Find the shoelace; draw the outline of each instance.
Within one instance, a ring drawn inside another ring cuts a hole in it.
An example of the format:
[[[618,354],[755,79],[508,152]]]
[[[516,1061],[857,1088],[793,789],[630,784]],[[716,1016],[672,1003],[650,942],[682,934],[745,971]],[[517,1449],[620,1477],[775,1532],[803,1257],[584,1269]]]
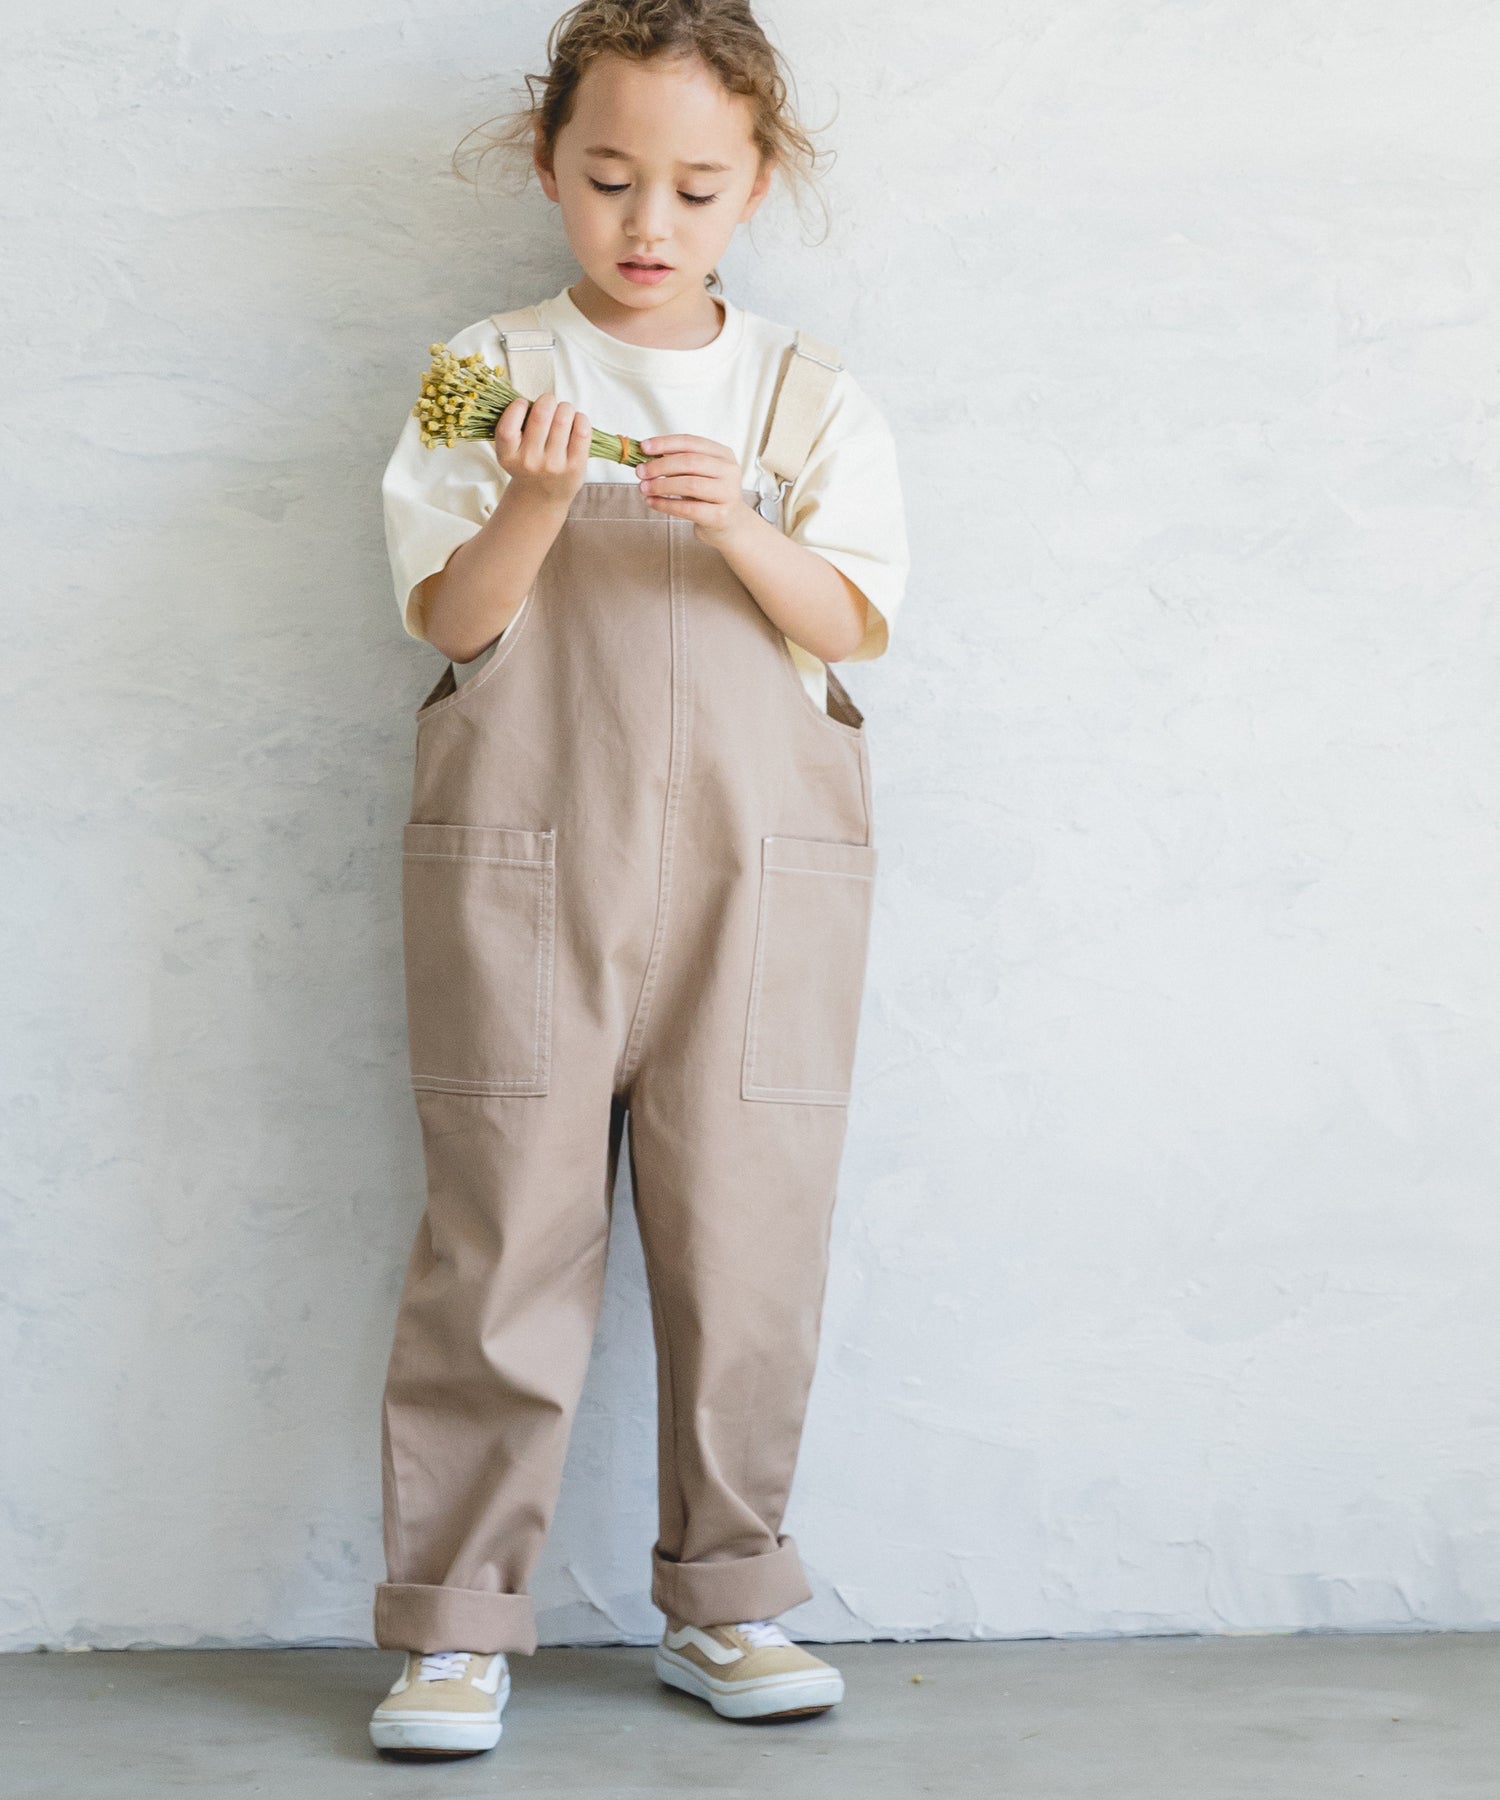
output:
[[[792,1641],[778,1624],[770,1620],[759,1620],[739,1623],[735,1628],[755,1647],[774,1647],[791,1646]]]
[[[425,1682],[461,1678],[465,1675],[472,1653],[456,1651],[423,1654],[419,1671],[419,1679]]]

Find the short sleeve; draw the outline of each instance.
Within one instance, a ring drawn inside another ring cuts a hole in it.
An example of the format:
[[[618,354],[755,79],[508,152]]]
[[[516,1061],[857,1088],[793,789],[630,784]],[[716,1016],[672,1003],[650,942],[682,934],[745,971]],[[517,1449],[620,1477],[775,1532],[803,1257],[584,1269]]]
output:
[[[787,492],[785,517],[788,536],[825,557],[861,590],[870,605],[865,638],[847,661],[872,660],[888,648],[890,628],[905,591],[910,562],[895,438],[878,410],[846,369],[834,382],[828,408],[804,467]]]
[[[476,533],[494,510],[509,478],[499,464],[492,439],[475,439],[427,447],[422,444],[420,420],[410,412],[383,475],[381,486],[386,542],[397,604],[406,633],[422,640],[421,620],[413,617],[412,590],[426,577],[442,569],[456,548]],[[494,363],[500,354],[484,320],[447,339],[448,347],[458,357],[478,351]],[[422,370],[413,370],[414,395]]]

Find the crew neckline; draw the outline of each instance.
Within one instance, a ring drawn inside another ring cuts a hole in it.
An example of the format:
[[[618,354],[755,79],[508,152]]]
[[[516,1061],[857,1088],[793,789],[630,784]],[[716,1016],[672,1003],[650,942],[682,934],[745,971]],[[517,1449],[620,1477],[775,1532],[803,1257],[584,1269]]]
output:
[[[670,348],[629,343],[602,330],[582,313],[565,286],[537,309],[554,331],[570,340],[597,362],[622,372],[647,377],[655,384],[692,383],[727,363],[739,349],[743,334],[744,312],[723,293],[713,296],[725,309],[719,334],[706,345],[690,348]]]

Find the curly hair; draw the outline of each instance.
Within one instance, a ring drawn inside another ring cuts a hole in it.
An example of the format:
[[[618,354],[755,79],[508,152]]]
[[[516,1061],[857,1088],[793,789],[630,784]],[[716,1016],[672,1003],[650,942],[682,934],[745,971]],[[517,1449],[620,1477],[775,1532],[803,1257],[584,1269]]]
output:
[[[641,63],[661,57],[699,58],[719,79],[727,91],[750,101],[752,137],[763,169],[768,165],[780,170],[796,195],[815,190],[811,178],[821,160],[835,160],[837,152],[817,150],[791,105],[792,82],[785,60],[767,37],[746,0],[580,0],[555,22],[548,37],[546,75],[525,74],[525,102],[492,131],[493,120],[468,132],[453,155],[453,171],[463,179],[462,151],[471,138],[481,139],[477,162],[496,150],[520,167],[520,188],[531,174],[538,137],[546,161],[551,161],[560,129],[572,118],[582,74],[601,55],[614,55]],[[704,278],[711,290],[719,285],[717,270]]]

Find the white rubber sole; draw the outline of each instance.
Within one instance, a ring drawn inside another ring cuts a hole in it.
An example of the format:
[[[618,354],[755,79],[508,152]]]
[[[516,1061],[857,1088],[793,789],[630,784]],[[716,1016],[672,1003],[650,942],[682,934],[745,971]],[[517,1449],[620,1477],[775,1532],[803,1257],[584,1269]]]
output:
[[[738,1719],[781,1717],[823,1711],[840,1701],[844,1695],[844,1680],[837,1670],[808,1674],[789,1673],[767,1676],[748,1681],[728,1682],[713,1678],[663,1645],[655,1651],[655,1671],[665,1684],[705,1700],[723,1717]]]
[[[509,1695],[510,1686],[508,1678],[497,1692],[497,1716],[491,1718],[463,1712],[437,1712],[427,1709],[413,1709],[409,1712],[389,1711],[372,1716],[369,1729],[372,1743],[379,1749],[436,1754],[463,1754],[491,1749],[500,1741],[503,1727],[498,1715]]]

